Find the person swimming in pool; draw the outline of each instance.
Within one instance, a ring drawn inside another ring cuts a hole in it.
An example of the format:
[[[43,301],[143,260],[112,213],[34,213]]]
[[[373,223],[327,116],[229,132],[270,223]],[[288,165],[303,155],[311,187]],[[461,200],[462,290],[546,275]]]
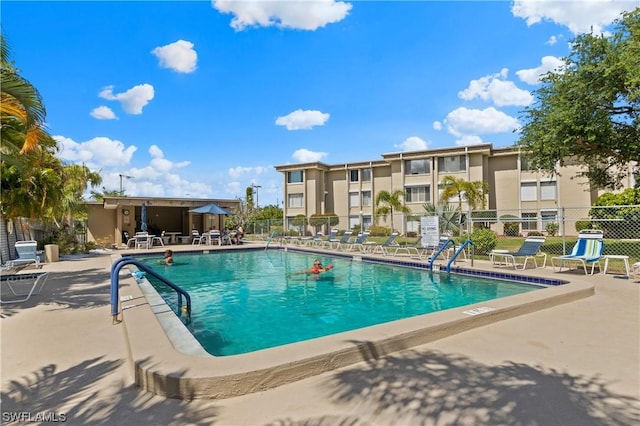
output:
[[[172,250],[168,249],[164,252],[164,263],[168,265],[173,264],[173,256],[172,258],[173,253]]]
[[[327,265],[327,267],[324,267],[319,259],[315,259],[311,268],[306,269],[298,271],[293,273],[293,275],[304,274],[318,274],[322,272],[326,272],[332,270],[334,266],[331,264]]]

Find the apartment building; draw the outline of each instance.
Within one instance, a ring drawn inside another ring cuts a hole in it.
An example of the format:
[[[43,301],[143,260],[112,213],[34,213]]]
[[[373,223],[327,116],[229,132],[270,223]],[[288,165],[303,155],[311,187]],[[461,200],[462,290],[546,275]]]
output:
[[[382,154],[382,159],[377,160],[339,164],[326,164],[321,162],[279,165],[275,169],[283,174],[285,228],[293,228],[292,219],[300,214],[309,217],[314,214],[333,213],[341,219],[338,228],[349,229],[361,224],[366,229],[374,223],[376,194],[383,190],[392,192],[400,188],[406,192],[405,204],[416,215],[426,214],[423,205],[427,203],[438,204],[441,188],[443,176],[451,176],[469,181],[484,181],[489,187],[486,209],[495,210],[497,218],[507,213],[521,218],[523,230],[543,230],[545,223],[556,219],[559,207],[588,207],[603,191],[592,190],[586,179],[575,177],[580,168],[578,164],[564,167],[555,175],[531,170],[517,148],[493,148],[492,143],[417,151]],[[406,220],[404,214],[395,214],[393,220],[395,228],[403,232],[417,230],[417,221]],[[389,226],[390,218],[379,218],[378,224]],[[462,212],[468,212],[468,205],[462,201]],[[450,199],[450,203],[458,205],[458,199]]]

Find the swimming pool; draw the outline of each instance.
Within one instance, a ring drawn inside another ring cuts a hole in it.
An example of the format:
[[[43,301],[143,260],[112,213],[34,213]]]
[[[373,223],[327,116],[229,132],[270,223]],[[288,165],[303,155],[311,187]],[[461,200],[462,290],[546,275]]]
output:
[[[248,250],[207,254],[176,254],[174,266],[156,265],[157,257],[140,258],[144,262],[189,292],[192,298],[192,321],[188,327],[206,351],[217,356],[237,355],[416,316],[532,291],[543,287],[478,277],[444,274],[422,270],[320,255],[270,250]],[[292,273],[309,267],[317,256],[326,264],[332,263],[335,267],[332,271],[317,275],[297,274]],[[171,304],[175,304],[174,293],[163,286],[155,285],[156,290]]]

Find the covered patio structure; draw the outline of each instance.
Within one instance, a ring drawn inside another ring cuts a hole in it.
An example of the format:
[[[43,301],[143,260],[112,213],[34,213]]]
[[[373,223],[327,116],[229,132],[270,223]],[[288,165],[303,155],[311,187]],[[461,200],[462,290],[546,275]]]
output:
[[[110,246],[119,247],[126,243],[123,232],[133,235],[142,229],[142,203],[146,205],[147,230],[150,234],[159,235],[163,232],[172,236],[175,242],[180,235],[191,235],[192,230],[197,230],[201,233],[212,227],[219,229],[224,227],[224,215],[201,214],[189,211],[213,203],[228,211],[233,212],[239,208],[240,200],[213,199],[173,198],[145,197],[105,197],[103,202],[88,202],[87,240],[96,242],[100,246],[108,247]]]

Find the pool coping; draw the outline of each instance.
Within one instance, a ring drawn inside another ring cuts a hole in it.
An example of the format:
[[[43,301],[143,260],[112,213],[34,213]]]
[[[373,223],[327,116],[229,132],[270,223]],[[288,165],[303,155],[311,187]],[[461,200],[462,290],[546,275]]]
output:
[[[588,297],[594,294],[594,284],[576,277],[564,285],[552,286],[535,291],[372,326],[300,342],[238,355],[218,357],[209,354],[193,345],[193,341],[177,348],[169,336],[172,332],[191,335],[162,299],[145,298],[144,285],[138,285],[132,276],[120,281],[129,286],[123,288],[121,295],[128,300],[121,303],[121,317],[127,340],[128,354],[133,370],[135,383],[143,389],[161,396],[182,399],[212,398],[216,399],[227,398],[265,390],[342,367],[373,359],[496,322]],[[480,274],[477,269],[455,267],[452,271],[468,274]],[[388,263],[389,260],[356,254],[363,259]],[[326,255],[348,257],[354,255],[324,251]],[[169,321],[172,331],[168,334],[162,324],[165,320]],[[500,270],[490,273],[521,276]],[[309,253],[322,253],[314,250],[289,249]],[[185,251],[199,253],[211,251],[200,249]],[[389,263],[403,262],[396,259]]]

